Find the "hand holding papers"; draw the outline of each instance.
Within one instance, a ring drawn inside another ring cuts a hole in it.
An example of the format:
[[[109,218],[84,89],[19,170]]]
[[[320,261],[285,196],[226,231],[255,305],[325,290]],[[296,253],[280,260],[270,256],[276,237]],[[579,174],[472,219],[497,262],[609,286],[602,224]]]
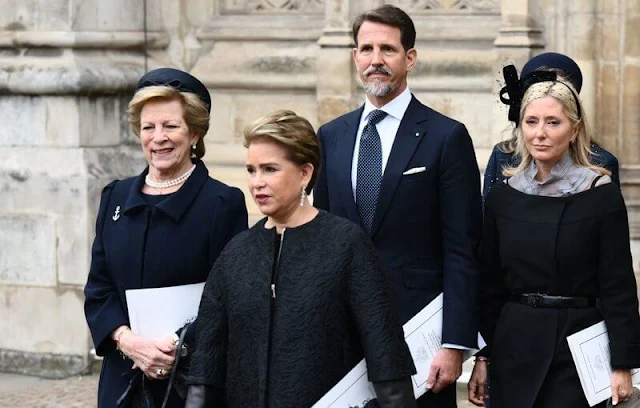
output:
[[[403,326],[406,341],[412,355],[417,372],[412,378],[414,393],[417,399],[426,392],[426,384],[432,360],[441,347],[442,341],[443,295],[441,294]],[[362,408],[370,400],[376,398],[373,386],[368,380],[365,360],[363,360],[350,371],[345,377],[311,408]],[[463,360],[470,358],[478,350],[464,350]],[[478,334],[478,343],[481,348],[486,345],[483,339]]]
[[[611,374],[609,342],[608,333],[604,322],[601,322],[567,337],[568,344],[577,370],[584,393],[591,407],[611,397]],[[640,383],[640,369],[631,370],[632,378],[632,382],[636,384]]]
[[[135,333],[148,339],[163,337],[173,333],[196,318],[204,286],[204,283],[160,288],[156,288],[129,290],[125,292],[131,329]]]

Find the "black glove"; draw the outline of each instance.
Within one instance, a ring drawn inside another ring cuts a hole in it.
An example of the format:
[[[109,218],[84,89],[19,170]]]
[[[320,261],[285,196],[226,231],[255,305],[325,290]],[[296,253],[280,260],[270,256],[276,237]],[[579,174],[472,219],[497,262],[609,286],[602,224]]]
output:
[[[188,390],[185,408],[200,408],[219,407],[223,407],[224,405],[220,397],[220,393],[211,387],[203,385],[191,385]]]
[[[410,377],[408,377],[403,379],[397,380],[374,382],[373,384],[377,399],[377,405],[381,408],[416,408],[416,402]]]

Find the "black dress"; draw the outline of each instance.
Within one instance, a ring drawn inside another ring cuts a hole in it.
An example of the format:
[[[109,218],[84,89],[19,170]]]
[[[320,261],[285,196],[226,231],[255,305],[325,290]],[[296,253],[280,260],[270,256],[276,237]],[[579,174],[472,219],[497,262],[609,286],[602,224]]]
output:
[[[613,368],[640,367],[640,353],[638,303],[629,242],[629,232],[626,208],[619,187],[611,183],[566,197],[548,197],[524,194],[503,183],[497,183],[486,199],[483,241],[481,251],[481,330],[489,346],[491,383],[491,408],[516,407],[573,408],[588,407],[568,347],[566,337],[604,319],[608,328]],[[506,300],[513,293],[539,293],[564,296],[597,297],[599,306],[590,308],[536,308]]]
[[[380,263],[373,246],[363,231],[351,222],[321,211],[312,221],[299,227],[285,229],[278,252],[275,244],[276,229],[264,229],[265,219],[231,241],[215,263],[204,290],[198,317],[196,349],[192,359],[190,384],[206,385],[224,393],[227,407],[311,407],[365,356],[367,361],[369,380],[374,381],[396,380],[409,377],[415,370],[400,324],[390,300],[390,282]]]

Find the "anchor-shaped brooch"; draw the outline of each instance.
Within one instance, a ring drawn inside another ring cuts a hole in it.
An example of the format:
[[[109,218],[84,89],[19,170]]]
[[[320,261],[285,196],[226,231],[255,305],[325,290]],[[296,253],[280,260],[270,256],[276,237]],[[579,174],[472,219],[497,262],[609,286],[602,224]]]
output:
[[[117,221],[120,217],[120,206],[116,206],[115,212],[113,216],[112,217],[113,221]]]

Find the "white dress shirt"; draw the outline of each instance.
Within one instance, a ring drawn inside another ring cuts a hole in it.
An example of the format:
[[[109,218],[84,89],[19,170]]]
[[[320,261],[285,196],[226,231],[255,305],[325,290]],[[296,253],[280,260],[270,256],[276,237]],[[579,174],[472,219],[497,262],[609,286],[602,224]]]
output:
[[[356,201],[357,170],[360,142],[362,133],[365,126],[368,123],[369,115],[372,111],[378,109],[387,113],[387,116],[376,125],[377,130],[381,140],[382,158],[382,173],[383,175],[398,130],[402,119],[411,101],[411,93],[408,86],[402,93],[381,108],[376,108],[366,97],[363,112],[361,116],[352,158],[352,171],[351,175],[353,196]]]

